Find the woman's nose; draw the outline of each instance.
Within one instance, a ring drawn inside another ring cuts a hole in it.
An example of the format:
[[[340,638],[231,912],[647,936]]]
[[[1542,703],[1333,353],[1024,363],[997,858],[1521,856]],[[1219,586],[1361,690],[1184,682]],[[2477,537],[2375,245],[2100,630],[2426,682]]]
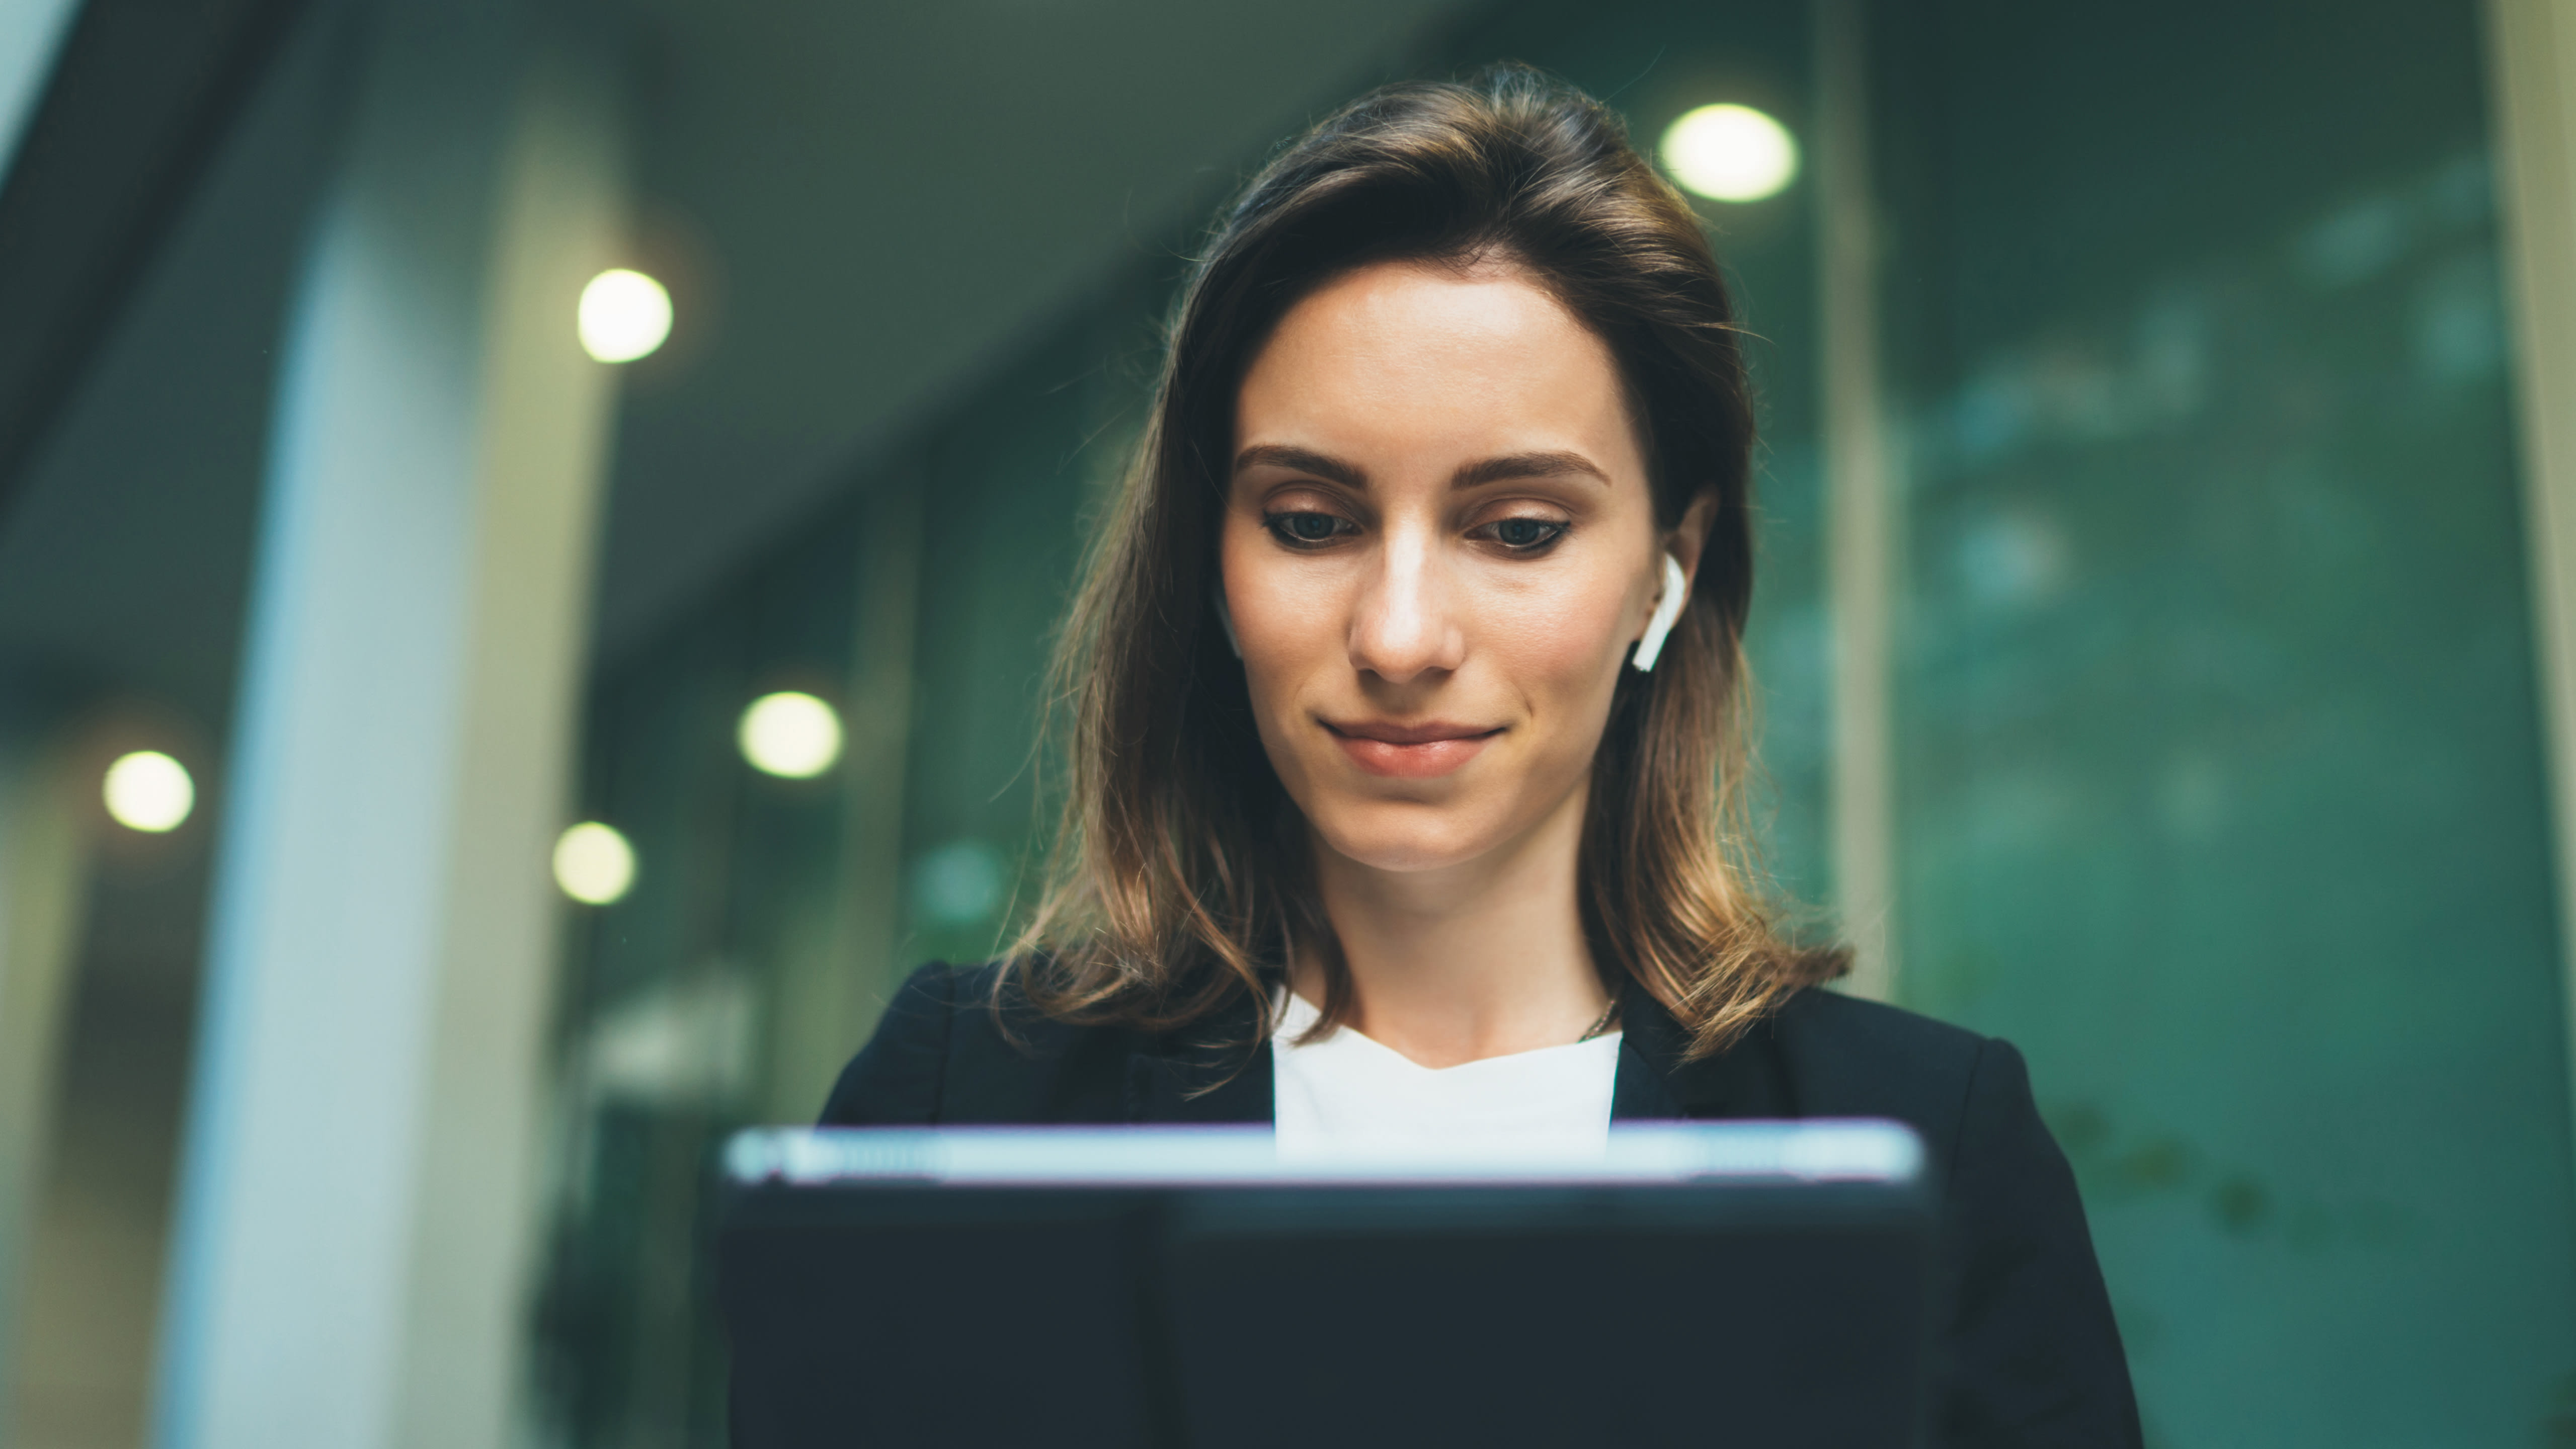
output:
[[[1350,634],[1350,654],[1354,666],[1396,684],[1408,683],[1428,672],[1456,670],[1464,655],[1464,636],[1451,606],[1450,583],[1433,538],[1426,532],[1405,530],[1389,533],[1356,606]]]

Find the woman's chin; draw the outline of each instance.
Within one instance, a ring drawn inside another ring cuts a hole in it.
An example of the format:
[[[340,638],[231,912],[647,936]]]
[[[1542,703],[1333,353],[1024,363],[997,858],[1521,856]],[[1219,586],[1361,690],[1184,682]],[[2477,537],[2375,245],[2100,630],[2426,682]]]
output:
[[[1391,873],[1416,873],[1436,871],[1469,863],[1500,845],[1502,833],[1489,822],[1459,819],[1456,812],[1418,805],[1389,806],[1383,803],[1309,816],[1324,847],[1353,864]]]

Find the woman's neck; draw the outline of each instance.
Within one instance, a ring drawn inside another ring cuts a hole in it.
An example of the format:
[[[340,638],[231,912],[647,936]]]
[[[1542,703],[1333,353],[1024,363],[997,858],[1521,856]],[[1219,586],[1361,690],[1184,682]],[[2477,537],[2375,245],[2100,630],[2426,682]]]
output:
[[[1389,871],[1355,862],[1316,842],[1318,888],[1351,973],[1355,1004],[1347,1024],[1421,1065],[1435,1068],[1577,1041],[1610,1003],[1586,943],[1578,898],[1578,861],[1586,792],[1580,790],[1522,838],[1482,858],[1432,871]],[[1324,994],[1320,963],[1300,959],[1292,982],[1301,995],[1320,1004]]]

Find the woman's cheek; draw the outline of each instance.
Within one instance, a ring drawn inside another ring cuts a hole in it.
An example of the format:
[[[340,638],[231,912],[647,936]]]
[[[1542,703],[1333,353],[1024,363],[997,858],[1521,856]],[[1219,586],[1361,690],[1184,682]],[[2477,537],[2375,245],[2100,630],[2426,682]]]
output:
[[[1335,642],[1328,599],[1317,597],[1313,587],[1295,588],[1254,570],[1228,593],[1236,636],[1257,699],[1294,690]]]
[[[1300,701],[1310,686],[1345,653],[1328,580],[1272,568],[1256,554],[1251,559],[1229,559],[1227,594],[1259,733],[1282,774],[1300,773],[1292,762],[1295,751],[1318,743],[1292,726],[1304,716]]]
[[[1534,700],[1586,694],[1596,689],[1606,672],[1615,683],[1615,673],[1604,669],[1611,656],[1626,653],[1620,627],[1627,613],[1625,597],[1612,590],[1584,590],[1572,597],[1516,598],[1496,608],[1488,616],[1485,636],[1521,692]]]

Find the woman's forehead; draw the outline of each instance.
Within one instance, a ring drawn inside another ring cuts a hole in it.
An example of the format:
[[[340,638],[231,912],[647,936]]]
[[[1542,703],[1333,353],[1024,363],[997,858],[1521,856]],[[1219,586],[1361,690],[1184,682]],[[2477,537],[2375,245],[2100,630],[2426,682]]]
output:
[[[1383,262],[1336,278],[1291,308],[1248,369],[1237,402],[1235,450],[1301,447],[1340,459],[1447,456],[1454,465],[1485,457],[1561,453],[1584,457],[1612,478],[1631,474],[1643,466],[1616,361],[1607,345],[1557,299],[1516,270],[1491,266],[1467,271],[1431,264]]]

